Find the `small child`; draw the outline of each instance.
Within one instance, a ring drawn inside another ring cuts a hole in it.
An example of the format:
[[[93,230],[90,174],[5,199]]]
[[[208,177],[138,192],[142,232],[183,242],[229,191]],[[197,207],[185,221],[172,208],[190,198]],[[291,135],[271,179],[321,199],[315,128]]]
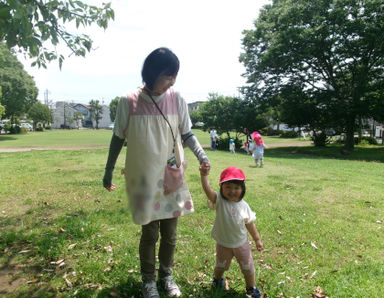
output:
[[[246,190],[245,183],[246,178],[242,170],[235,167],[230,167],[224,170],[220,176],[220,193],[218,193],[211,188],[208,178],[208,172],[201,165],[200,172],[202,186],[207,196],[209,208],[216,210],[216,216],[213,228],[211,234],[216,242],[216,263],[214,273],[213,286],[225,290],[227,289],[225,280],[223,277],[224,272],[229,269],[232,258],[235,256],[239,264],[245,279],[247,295],[254,298],[259,298],[261,295],[259,290],[255,285],[255,271],[251,248],[248,239],[248,231],[256,244],[258,251],[264,250],[264,246],[254,223],[256,217],[248,205],[243,199]]]
[[[256,167],[258,167],[258,162],[260,158],[260,167],[262,168],[264,164],[264,148],[267,148],[267,146],[265,145],[261,135],[256,131],[252,133],[252,137],[254,141],[254,142],[252,146],[252,150],[251,150],[253,158],[255,159]]]
[[[229,149],[230,153],[235,154],[235,144],[233,139],[231,138],[229,141]]]

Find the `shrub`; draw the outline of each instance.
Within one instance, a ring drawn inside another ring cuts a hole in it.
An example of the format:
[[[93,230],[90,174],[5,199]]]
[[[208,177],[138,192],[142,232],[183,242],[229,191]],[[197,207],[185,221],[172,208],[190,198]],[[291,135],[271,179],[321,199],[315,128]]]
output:
[[[315,146],[318,147],[323,147],[330,143],[330,138],[323,132],[318,133],[314,132],[312,137],[311,138],[314,143]]]
[[[354,138],[354,142],[355,144],[368,145],[368,144],[372,145],[376,145],[378,144],[376,138],[369,136],[364,136],[360,139],[362,140],[359,142],[359,138],[357,137]]]
[[[46,126],[45,127],[46,130],[50,130],[51,128],[52,127],[48,125]]]
[[[38,126],[40,127],[37,127],[35,131],[39,132],[43,132],[44,130],[42,126]]]
[[[20,126],[16,125],[11,125],[11,127],[9,129],[10,134],[19,134],[20,132]]]
[[[24,127],[20,127],[20,133],[23,134],[27,134],[28,130]]]
[[[267,128],[260,129],[259,132],[261,135],[268,136],[274,136],[282,134],[284,132],[281,130],[276,130],[270,127],[265,127]]]
[[[220,150],[228,151],[229,149],[229,138],[220,138],[218,142],[217,149]],[[242,145],[242,141],[240,139],[236,138],[234,139],[236,151],[240,149]]]
[[[285,131],[279,136],[282,138],[296,138],[298,137],[298,133],[297,132],[292,130],[293,131]]]

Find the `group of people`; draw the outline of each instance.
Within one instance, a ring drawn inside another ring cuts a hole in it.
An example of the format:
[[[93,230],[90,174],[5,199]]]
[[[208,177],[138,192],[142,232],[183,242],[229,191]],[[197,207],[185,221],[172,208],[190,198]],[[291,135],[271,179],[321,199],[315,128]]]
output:
[[[216,242],[216,264],[214,268],[212,286],[227,290],[224,273],[229,268],[232,258],[236,257],[245,279],[247,294],[252,297],[261,297],[260,291],[255,284],[255,272],[251,249],[248,239],[248,232],[256,244],[257,250],[263,250],[264,246],[254,223],[255,214],[244,200],[246,189],[246,177],[241,169],[234,167],[225,168],[220,175],[218,192],[212,189],[208,181],[211,165],[205,152],[191,130],[191,123],[186,102],[179,93],[171,88],[175,82],[179,69],[179,59],[169,48],[158,48],[149,54],[144,61],[141,74],[144,85],[134,92],[120,98],[117,108],[115,123],[103,179],[103,186],[111,192],[116,188],[112,181],[114,168],[124,142],[126,143],[125,173],[126,191],[129,199],[133,222],[141,227],[141,235],[139,247],[140,267],[142,282],[142,293],[145,298],[159,298],[158,285],[171,297],[181,297],[181,290],[172,277],[172,269],[176,244],[178,217],[194,212],[193,202],[185,180],[184,172],[186,168],[182,144],[190,148],[198,160],[202,187],[208,199],[209,206],[217,212],[211,235]],[[159,265],[156,278],[156,246],[160,233],[160,243],[158,253]]]

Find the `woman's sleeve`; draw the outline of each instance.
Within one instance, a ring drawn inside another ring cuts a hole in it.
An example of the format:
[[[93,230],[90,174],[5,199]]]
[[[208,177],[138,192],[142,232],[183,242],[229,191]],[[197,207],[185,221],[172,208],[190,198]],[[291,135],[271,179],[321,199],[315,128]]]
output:
[[[191,131],[192,126],[192,122],[191,122],[188,110],[188,106],[186,102],[181,96],[179,93],[176,93],[177,95],[179,107],[179,124],[180,134],[183,135]]]
[[[115,135],[121,139],[125,139],[125,131],[127,127],[128,121],[129,109],[129,105],[128,98],[124,96],[125,97],[121,97],[119,101],[117,106],[115,122],[114,129],[113,131]]]

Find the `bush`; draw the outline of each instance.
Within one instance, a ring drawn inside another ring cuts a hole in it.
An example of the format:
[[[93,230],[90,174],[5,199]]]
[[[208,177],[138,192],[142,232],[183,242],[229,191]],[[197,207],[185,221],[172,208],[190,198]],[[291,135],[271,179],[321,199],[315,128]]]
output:
[[[330,138],[323,132],[318,133],[314,132],[312,137],[311,138],[314,143],[315,146],[318,147],[324,147],[328,144],[330,143]]]
[[[285,131],[279,136],[282,138],[296,138],[298,137],[298,133],[297,132],[292,130],[293,131]]]
[[[229,138],[220,138],[218,142],[217,148],[218,150],[229,151]],[[235,145],[235,147],[236,151],[240,149],[241,149],[242,143],[242,141],[240,139],[236,138],[234,139]]]
[[[28,130],[24,127],[20,127],[20,133],[23,134],[27,134]]]
[[[48,125],[46,126],[45,127],[46,130],[51,130],[51,126]]]
[[[276,130],[270,127],[265,127],[267,128],[260,129],[259,132],[261,135],[268,136],[274,136],[282,134],[284,132],[281,130]]]
[[[357,137],[354,138],[354,142],[357,146],[357,144],[364,145],[376,145],[378,144],[376,138],[369,136],[364,136],[360,139],[362,140],[359,142],[359,138]]]
[[[40,127],[37,127],[35,131],[39,132],[43,132],[44,130],[42,126],[38,126]]]
[[[20,132],[20,126],[16,125],[11,125],[11,127],[9,129],[10,134],[19,134]]]

